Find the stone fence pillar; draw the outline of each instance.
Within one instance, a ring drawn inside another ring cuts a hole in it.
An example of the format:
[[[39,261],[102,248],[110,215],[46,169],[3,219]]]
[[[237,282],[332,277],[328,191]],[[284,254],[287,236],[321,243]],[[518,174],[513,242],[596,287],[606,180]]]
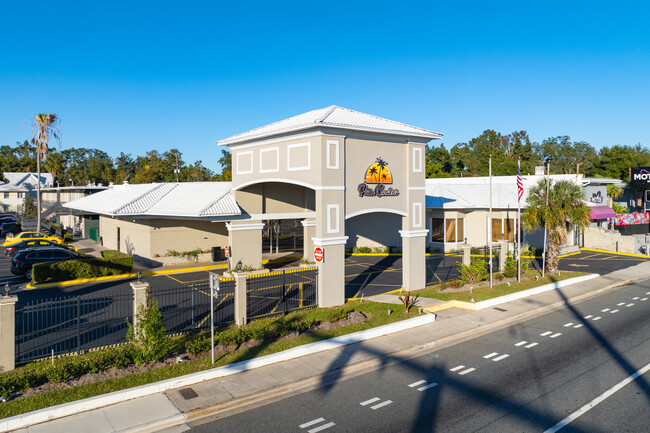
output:
[[[16,296],[5,296],[0,298],[0,372],[12,371],[15,367],[15,305],[18,299]]]
[[[236,273],[234,274],[235,282],[235,294],[234,292],[235,300],[235,323],[239,326],[244,326],[247,322],[247,282],[246,275]]]
[[[147,303],[147,292],[150,286],[148,282],[131,282],[130,284],[132,288],[134,297],[133,308],[133,325],[135,329],[138,318],[138,312],[141,305],[146,307]]]
[[[502,272],[505,270],[505,266],[507,255],[507,241],[505,240],[500,240],[498,241],[499,245],[499,253],[498,258],[499,256],[498,267],[498,272]]]
[[[470,265],[471,261],[471,246],[469,245],[464,245],[460,248],[462,248],[462,264],[468,266],[466,265]]]

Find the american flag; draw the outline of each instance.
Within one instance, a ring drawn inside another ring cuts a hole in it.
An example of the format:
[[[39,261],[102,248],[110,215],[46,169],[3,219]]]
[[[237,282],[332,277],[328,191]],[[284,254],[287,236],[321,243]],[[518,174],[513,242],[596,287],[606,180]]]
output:
[[[518,197],[518,201],[521,201],[521,199],[524,193],[523,182],[520,171],[520,167],[518,165],[517,175],[517,179]]]

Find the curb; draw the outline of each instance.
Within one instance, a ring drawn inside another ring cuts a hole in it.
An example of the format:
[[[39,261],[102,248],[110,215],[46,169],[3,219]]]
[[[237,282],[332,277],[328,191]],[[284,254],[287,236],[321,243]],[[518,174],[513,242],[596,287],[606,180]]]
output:
[[[429,313],[433,313],[452,308],[458,308],[476,311],[491,307],[548,291],[564,287],[570,285],[590,280],[599,277],[599,274],[591,274],[587,275],[571,278],[518,292],[513,293],[479,302],[473,303],[455,300],[448,301],[423,308],[423,310]]]
[[[80,400],[34,411],[0,420],[0,431],[11,431],[69,416],[133,399],[192,385],[204,381],[223,377],[272,364],[339,347],[364,341],[370,339],[435,322],[436,314],[428,314],[382,326],[361,331],[321,341],[298,346],[284,351],[216,368],[179,377]]]
[[[650,256],[642,255],[643,254],[627,253],[610,251],[598,249],[584,248],[579,249],[582,251],[599,252],[611,254],[615,255],[619,255],[637,257],[648,259],[650,259]]]

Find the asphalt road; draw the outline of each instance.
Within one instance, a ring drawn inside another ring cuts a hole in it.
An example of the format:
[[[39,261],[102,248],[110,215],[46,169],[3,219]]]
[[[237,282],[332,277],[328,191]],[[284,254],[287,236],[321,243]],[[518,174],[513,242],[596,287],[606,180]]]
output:
[[[647,432],[650,415],[650,373],[646,373],[612,393],[628,377],[643,368],[650,370],[650,280],[619,289],[562,309],[441,350],[432,349],[423,355],[324,387],[224,418],[191,425],[193,432],[317,432],[321,431],[370,432],[545,432],[572,416],[577,416],[560,431],[585,432]],[[600,396],[603,401],[582,414],[582,408]]]

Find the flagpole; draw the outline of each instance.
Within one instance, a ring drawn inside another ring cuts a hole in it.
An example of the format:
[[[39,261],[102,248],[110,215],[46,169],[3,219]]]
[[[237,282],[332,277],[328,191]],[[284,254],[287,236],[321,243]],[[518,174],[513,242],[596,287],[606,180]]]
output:
[[[521,221],[520,201],[519,188],[519,183],[518,183],[517,192],[518,197],[517,230],[517,245],[518,277],[517,281],[521,282]],[[517,183],[519,181],[521,176],[520,169],[520,157],[518,160],[518,176]]]
[[[492,288],[493,286],[493,276],[492,243],[492,173],[491,154],[489,157],[489,210],[488,233],[489,257],[489,264],[490,282],[489,287]]]

